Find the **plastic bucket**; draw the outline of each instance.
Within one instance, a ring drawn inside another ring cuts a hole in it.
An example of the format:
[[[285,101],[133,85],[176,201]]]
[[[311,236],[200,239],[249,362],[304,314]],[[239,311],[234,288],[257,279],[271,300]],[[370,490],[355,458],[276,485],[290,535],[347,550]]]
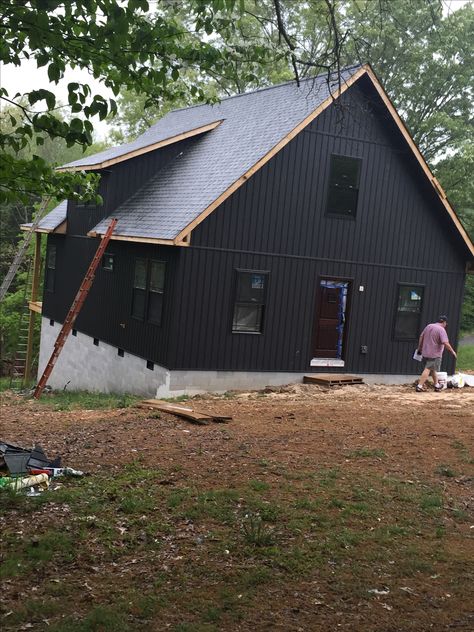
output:
[[[437,371],[438,381],[438,382],[442,389],[446,389],[447,387],[447,376],[448,378],[447,372],[445,372],[439,371],[438,373]]]

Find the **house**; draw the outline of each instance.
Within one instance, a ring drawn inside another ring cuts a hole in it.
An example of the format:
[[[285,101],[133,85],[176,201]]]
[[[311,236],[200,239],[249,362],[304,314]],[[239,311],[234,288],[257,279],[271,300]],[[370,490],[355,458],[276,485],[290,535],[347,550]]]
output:
[[[356,373],[376,381],[409,379],[421,370],[412,357],[421,328],[442,313],[450,315],[448,330],[453,345],[457,342],[465,275],[473,266],[474,246],[369,65],[344,68],[340,80],[330,84],[325,76],[289,83],[227,98],[217,105],[200,105],[170,112],[135,141],[65,165],[62,170],[82,170],[100,173],[102,206],[65,201],[42,220],[37,231],[48,234],[39,371],[43,370],[70,304],[112,216],[119,220],[89,296],[51,376],[51,386],[169,396],[208,390],[220,391],[296,381],[309,372]],[[452,358],[444,357],[444,370],[453,371]]]

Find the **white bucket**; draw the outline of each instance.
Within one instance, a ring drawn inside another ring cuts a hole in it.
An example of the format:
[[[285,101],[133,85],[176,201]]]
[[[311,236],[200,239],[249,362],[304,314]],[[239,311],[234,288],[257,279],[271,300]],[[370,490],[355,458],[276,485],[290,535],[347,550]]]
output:
[[[446,389],[447,387],[447,376],[448,378],[447,372],[438,371],[437,374],[438,378],[438,382],[442,389]]]

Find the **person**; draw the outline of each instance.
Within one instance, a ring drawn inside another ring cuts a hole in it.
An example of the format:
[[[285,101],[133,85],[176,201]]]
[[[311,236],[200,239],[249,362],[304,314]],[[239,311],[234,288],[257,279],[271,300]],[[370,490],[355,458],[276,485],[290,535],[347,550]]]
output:
[[[444,349],[447,349],[456,359],[457,355],[450,343],[446,332],[447,322],[448,320],[446,315],[441,315],[436,323],[432,323],[426,326],[420,336],[418,344],[418,353],[422,355],[424,368],[418,381],[416,388],[417,393],[426,390],[423,386],[431,373],[436,392],[438,392],[443,388],[439,385],[437,372],[441,369],[441,361]]]

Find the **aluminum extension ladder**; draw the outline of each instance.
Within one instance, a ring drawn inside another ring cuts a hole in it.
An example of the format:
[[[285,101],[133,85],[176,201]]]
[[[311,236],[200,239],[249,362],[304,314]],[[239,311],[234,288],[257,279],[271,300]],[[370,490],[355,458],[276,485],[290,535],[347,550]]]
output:
[[[66,317],[60,332],[56,340],[52,354],[36,387],[33,395],[37,400],[41,395],[51,374],[57,359],[62,349],[80,311],[92,285],[98,265],[102,258],[117,223],[117,219],[113,218],[91,262],[74,300]]]
[[[4,279],[0,287],[0,302],[2,301],[8,290],[19,268],[25,254],[30,244],[32,236],[35,232],[42,218],[51,198],[49,197],[43,201],[40,209],[35,218],[24,238]]]

